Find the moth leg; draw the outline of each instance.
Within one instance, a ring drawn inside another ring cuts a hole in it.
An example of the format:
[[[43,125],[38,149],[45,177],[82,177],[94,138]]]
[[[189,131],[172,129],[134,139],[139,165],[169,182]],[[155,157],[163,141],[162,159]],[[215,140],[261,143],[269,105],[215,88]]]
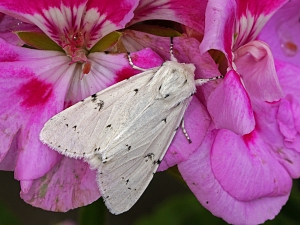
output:
[[[182,118],[181,125],[181,127],[182,131],[189,143],[193,143],[192,142],[184,126],[184,118]]]
[[[129,52],[127,52],[127,56],[129,63],[133,69],[136,69],[144,72],[148,70],[150,69],[144,69],[139,67],[135,65],[134,64],[132,61],[132,59]]]
[[[215,80],[220,79],[225,77],[222,75],[221,76],[211,77],[213,78],[201,79],[196,79],[195,82],[196,86],[200,86],[210,81],[211,81]]]
[[[173,61],[178,62],[178,61],[175,57],[173,51],[173,44],[174,46],[173,41],[173,37],[170,37],[170,60]]]

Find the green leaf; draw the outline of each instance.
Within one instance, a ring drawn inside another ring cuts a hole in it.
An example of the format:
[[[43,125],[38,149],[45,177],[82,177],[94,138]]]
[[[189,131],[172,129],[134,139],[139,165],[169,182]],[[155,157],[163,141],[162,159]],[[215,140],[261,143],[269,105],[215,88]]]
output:
[[[219,225],[228,224],[221,219],[213,216],[209,211],[202,207],[195,197],[190,192],[189,194],[181,195],[171,198],[157,207],[153,214],[144,216],[137,221],[134,225],[188,225],[210,224]]]
[[[42,50],[51,50],[64,52],[64,50],[55,42],[45,34],[44,33],[36,32],[28,32],[18,31],[16,33],[21,40],[27,45],[34,48]]]
[[[102,225],[105,223],[106,215],[107,210],[103,202],[102,198],[99,199],[91,204],[81,208],[80,211],[79,220],[79,224],[82,225]]]
[[[110,48],[118,42],[121,36],[121,33],[116,31],[113,31],[102,38],[91,48],[89,52],[91,53],[96,52],[103,52],[108,49]]]

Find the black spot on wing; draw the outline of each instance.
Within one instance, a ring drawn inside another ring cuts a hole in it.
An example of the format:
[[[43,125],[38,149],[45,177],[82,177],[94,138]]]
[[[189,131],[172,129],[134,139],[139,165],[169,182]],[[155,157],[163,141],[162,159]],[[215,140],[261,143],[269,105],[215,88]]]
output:
[[[103,107],[104,105],[104,101],[100,100],[94,104],[96,104],[96,107],[93,109],[98,109],[99,112]]]
[[[92,96],[91,94],[92,102],[95,102],[97,99],[97,94],[93,94]]]
[[[137,94],[139,90],[138,89],[134,89],[135,93],[136,94]]]
[[[73,130],[76,131],[77,125],[76,125],[71,128],[75,129]]]
[[[131,147],[131,146],[127,144],[124,146],[126,146],[128,151],[130,151]]]
[[[152,161],[155,155],[154,153],[149,153],[143,157],[146,158],[145,162],[148,162],[150,159]]]

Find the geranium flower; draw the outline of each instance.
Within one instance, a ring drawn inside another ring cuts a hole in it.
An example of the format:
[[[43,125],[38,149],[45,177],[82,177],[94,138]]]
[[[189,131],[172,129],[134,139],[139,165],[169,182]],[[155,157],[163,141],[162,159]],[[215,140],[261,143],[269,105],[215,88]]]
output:
[[[229,129],[239,134],[246,134],[252,131],[255,125],[254,115],[252,110],[250,98],[254,98],[264,101],[272,101],[277,100],[282,97],[282,93],[275,70],[273,58],[271,52],[265,43],[254,40],[268,19],[287,1],[284,0],[275,2],[271,1],[239,1],[229,0],[225,1],[211,0],[208,4],[206,11],[206,24],[204,38],[200,46],[201,52],[205,52],[211,49],[216,49],[222,51],[227,59],[227,68],[219,68],[227,71],[223,85],[220,85],[210,97],[207,104],[208,109],[215,123],[217,128],[222,128]],[[225,106],[227,110],[222,110]]]
[[[185,161],[178,165],[179,170],[187,184],[200,202],[215,215],[232,224],[259,224],[276,216],[288,199],[292,184],[292,178],[300,177],[300,156],[297,149],[286,144],[287,136],[297,134],[299,120],[294,117],[297,106],[296,104],[291,105],[279,99],[287,90],[295,90],[295,86],[284,87],[281,92],[282,77],[289,77],[285,80],[292,79],[292,73],[288,74],[288,70],[284,66],[277,64],[277,73],[272,55],[266,44],[253,40],[267,20],[284,2],[279,2],[239,1],[228,1],[223,8],[214,1],[210,1],[207,8],[206,24],[210,24],[206,31],[210,29],[215,31],[206,33],[211,39],[205,37],[200,47],[202,51],[212,48],[222,50],[227,58],[229,67],[223,82],[209,96],[207,105],[212,118],[216,124],[212,124],[210,130],[199,148]],[[223,26],[213,28],[214,19]],[[280,107],[291,108],[290,113],[287,117],[284,109]],[[217,15],[224,16],[222,21]],[[290,96],[287,101],[293,102]],[[291,122],[286,123],[283,118]],[[229,12],[229,16],[223,12]]]
[[[103,1],[81,0],[83,1],[61,0],[30,2],[5,0],[0,2],[0,11],[28,23],[36,25],[36,29],[40,30],[54,41],[48,51],[18,47],[15,43],[10,44],[0,39],[2,73],[0,75],[1,103],[0,120],[2,147],[0,151],[0,168],[4,170],[14,170],[16,179],[21,182],[21,197],[27,202],[35,206],[54,211],[66,211],[70,209],[88,204],[101,197],[95,181],[95,172],[89,169],[88,165],[80,160],[63,157],[40,142],[38,138],[41,129],[47,120],[65,108],[94,93],[137,72],[131,68],[124,54],[108,54],[90,51],[101,38],[112,31],[123,28],[134,16],[133,11],[138,9],[136,21],[147,18],[171,19],[189,25],[188,23],[199,24],[191,17],[197,15],[188,9],[190,13],[185,17],[178,17],[188,10],[183,7],[178,7],[179,1],[161,2],[174,15],[164,14],[162,10],[155,14],[155,8],[160,8],[159,2],[141,1],[141,7],[136,9],[138,1],[115,0],[107,2]],[[135,64],[144,68],[159,66],[162,62],[161,58],[148,49],[132,55]],[[147,11],[146,3],[150,3],[151,10]],[[197,117],[202,118],[200,114],[196,112]],[[169,52],[169,43],[166,51]],[[117,11],[116,6],[120,7]]]

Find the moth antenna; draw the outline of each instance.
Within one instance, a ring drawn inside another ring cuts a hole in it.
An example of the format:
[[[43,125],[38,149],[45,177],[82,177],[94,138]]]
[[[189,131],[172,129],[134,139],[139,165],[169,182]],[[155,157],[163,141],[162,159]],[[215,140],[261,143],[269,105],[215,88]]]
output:
[[[220,76],[213,77],[211,78],[203,79],[199,79],[195,80],[195,82],[196,86],[200,86],[210,81],[211,81],[215,80],[220,79],[225,77],[222,75]]]
[[[170,60],[173,61],[178,62],[178,61],[175,57],[173,51],[173,44],[174,46],[173,41],[173,37],[170,37]]]
[[[184,118],[182,118],[181,124],[181,128],[183,133],[190,144],[192,143],[192,142],[185,128],[184,123]]]
[[[127,56],[129,63],[133,69],[136,69],[144,72],[148,70],[146,69],[144,69],[139,67],[135,65],[134,64],[131,57],[129,52],[127,52]]]

